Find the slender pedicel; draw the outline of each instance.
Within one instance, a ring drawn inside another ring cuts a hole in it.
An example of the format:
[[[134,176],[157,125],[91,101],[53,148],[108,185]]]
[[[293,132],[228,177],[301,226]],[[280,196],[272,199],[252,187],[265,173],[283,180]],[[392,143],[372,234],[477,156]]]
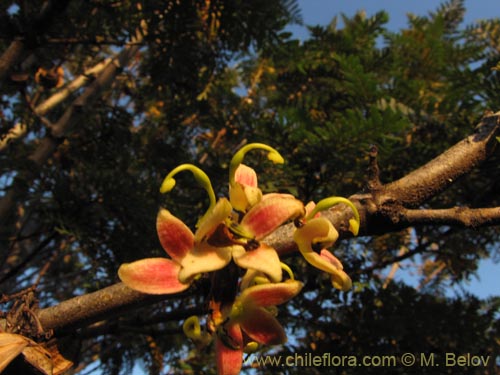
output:
[[[265,144],[261,143],[251,143],[241,148],[233,157],[230,163],[229,170],[229,175],[230,185],[234,186],[235,182],[235,173],[237,168],[242,162],[246,153],[254,149],[260,149],[268,151],[267,158],[276,164],[284,164],[284,158],[280,155],[278,151],[271,147]]]

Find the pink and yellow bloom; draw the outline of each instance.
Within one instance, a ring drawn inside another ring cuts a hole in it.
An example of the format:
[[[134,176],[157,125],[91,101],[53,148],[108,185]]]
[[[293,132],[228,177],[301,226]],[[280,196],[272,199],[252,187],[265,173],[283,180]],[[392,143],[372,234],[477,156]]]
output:
[[[222,314],[223,321],[219,322],[216,341],[216,353],[218,370],[218,374],[230,375],[237,374],[241,371],[243,353],[248,342],[253,342],[266,345],[284,344],[287,340],[286,333],[271,311],[278,305],[286,302],[297,295],[302,288],[302,283],[298,281],[289,279],[284,282],[276,283],[268,283],[252,286],[243,290],[236,298],[232,305],[225,308]]]
[[[317,205],[304,207],[303,203],[291,195],[274,193],[264,194],[259,190],[256,171],[242,163],[245,155],[249,150],[260,149],[266,151],[268,159],[278,164],[283,163],[283,157],[274,149],[261,143],[253,143],[245,146],[233,156],[229,168],[229,199],[221,198],[217,200],[208,176],[193,164],[183,164],[172,170],[165,178],[159,190],[163,193],[171,192],[175,185],[174,175],[183,171],[191,171],[198,183],[206,190],[209,198],[209,208],[198,221],[194,232],[178,218],[165,208],[160,209],[157,216],[156,227],[159,240],[168,257],[147,258],[123,265],[118,270],[119,277],[130,288],[149,294],[172,294],[184,291],[202,274],[211,273],[210,314],[207,323],[207,330],[203,331],[197,317],[192,317],[186,320],[183,327],[187,336],[202,345],[207,345],[215,334],[218,373],[225,375],[239,374],[242,364],[242,358],[245,348],[259,344],[272,345],[286,342],[286,333],[275,317],[276,306],[286,302],[300,292],[303,283],[295,280],[291,269],[281,262],[275,249],[265,243],[266,237],[288,221],[294,220],[297,226],[293,238],[305,259],[314,266],[330,274],[334,288],[348,290],[351,286],[351,280],[344,271],[341,263],[326,247],[333,245],[340,235],[331,223],[320,215],[321,211],[339,203],[350,204],[355,216],[350,222],[350,230],[356,235],[359,227],[359,216],[355,207],[347,199],[334,197],[320,201]],[[290,278],[282,282],[282,270],[286,271]],[[245,269],[244,276],[240,269]]]
[[[281,268],[279,258],[276,252],[270,247],[262,245],[248,252],[245,248],[245,241],[234,239],[229,231],[223,229],[227,226],[232,210],[231,205],[227,199],[221,198],[215,204],[215,196],[208,178],[203,172],[193,165],[185,164],[173,170],[166,178],[161,188],[161,192],[168,192],[175,186],[173,175],[182,170],[191,170],[199,182],[209,192],[210,206],[204,216],[199,220],[195,234],[179,219],[165,209],[160,210],[157,217],[157,231],[160,243],[171,259],[163,258],[147,258],[131,263],[122,265],[118,272],[120,279],[131,288],[148,294],[168,294],[180,292],[188,288],[192,281],[200,274],[219,270],[228,265],[232,259],[239,267],[247,269],[255,269],[269,276],[272,281],[277,282],[281,280]],[[227,238],[221,240],[220,233]],[[260,231],[255,231],[256,236],[260,235]],[[217,240],[212,239],[218,233]]]
[[[348,204],[354,212],[354,218],[350,220],[350,230],[355,236],[358,232],[359,226],[359,215],[355,206],[348,199],[337,197],[331,197],[323,200],[313,207],[307,206],[309,212],[294,233],[294,239],[301,253],[306,261],[315,267],[330,274],[332,285],[337,289],[344,291],[351,289],[352,285],[352,281],[343,269],[343,266],[339,259],[332,254],[327,248],[333,245],[337,240],[339,236],[338,232],[328,219],[319,216],[319,212],[340,203]],[[319,252],[315,251],[318,246],[322,247]]]

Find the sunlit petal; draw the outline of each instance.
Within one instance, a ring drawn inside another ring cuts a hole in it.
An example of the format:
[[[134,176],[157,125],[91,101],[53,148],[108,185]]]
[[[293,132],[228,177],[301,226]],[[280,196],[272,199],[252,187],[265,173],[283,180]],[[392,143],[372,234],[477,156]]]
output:
[[[235,182],[236,182],[245,186],[253,187],[257,187],[258,185],[257,179],[257,175],[254,169],[244,164],[240,164],[237,168],[235,172]]]
[[[242,366],[243,354],[243,337],[239,324],[229,323],[224,326],[225,332],[217,336],[216,343],[216,349],[217,373],[220,375],[235,375],[239,374]]]
[[[195,250],[188,253],[183,259],[181,263],[182,268],[179,273],[179,280],[186,283],[198,274],[202,273],[215,271],[223,268],[231,261],[233,246],[223,247],[214,247],[202,242]]]
[[[338,267],[338,259],[332,263],[331,258],[324,255],[327,250],[323,249],[321,255],[316,253],[312,251],[308,252],[302,252],[303,255],[306,261],[315,267],[321,270],[330,274],[333,286],[337,289],[345,291],[349,290],[352,286],[352,282],[350,278],[342,269],[342,267]]]
[[[181,220],[174,216],[168,211],[168,210],[161,208],[157,216],[156,226],[159,239],[162,246],[165,250],[175,261],[180,262],[187,252],[193,248],[194,244],[194,237],[191,231]]]
[[[238,303],[241,303],[243,312],[247,306],[256,306],[267,307],[281,304],[289,300],[298,294],[302,288],[303,284],[299,281],[295,280],[286,280],[285,282],[256,285],[245,289],[238,298]]]
[[[282,344],[287,341],[286,333],[280,324],[274,316],[263,308],[257,307],[258,308],[247,309],[240,317],[237,321],[239,321],[242,329],[252,340],[262,344],[273,345]]]
[[[339,259],[333,255],[330,251],[324,249],[320,251],[320,256],[334,266],[338,270],[331,273],[331,277],[332,285],[337,289],[344,291],[350,290],[352,286],[352,282],[350,277],[343,271],[343,266]]]
[[[312,244],[320,243],[325,247],[331,246],[338,238],[338,232],[326,218],[321,217],[312,219],[307,222],[301,227],[294,232],[294,239],[302,253],[312,251]]]
[[[226,198],[221,198],[216,204],[212,211],[207,213],[200,222],[195,234],[195,242],[200,243],[213,233],[221,223],[225,221],[231,213],[232,209],[231,205]]]
[[[179,264],[169,259],[163,258],[146,258],[135,262],[122,264],[118,271],[118,275],[122,282],[132,289],[145,293],[152,294],[169,294],[181,292],[189,287],[189,283],[181,283],[178,278],[180,268]]]
[[[281,281],[282,275],[282,271],[278,255],[274,249],[264,244],[261,244],[258,249],[247,251],[239,256],[233,255],[234,261],[239,267],[247,269],[254,269],[260,271],[265,274],[268,275],[273,282],[277,282]]]
[[[304,212],[304,208],[302,202],[288,195],[277,194],[266,199],[262,199],[258,204],[251,208],[243,218],[240,224],[247,232],[252,233],[257,240],[261,239],[275,230],[287,221],[303,214]]]
[[[236,170],[235,175],[235,184],[230,184],[229,189],[230,202],[234,209],[241,212],[245,212],[245,211],[259,202],[262,197],[262,192],[257,186],[257,175],[253,169],[241,163]]]

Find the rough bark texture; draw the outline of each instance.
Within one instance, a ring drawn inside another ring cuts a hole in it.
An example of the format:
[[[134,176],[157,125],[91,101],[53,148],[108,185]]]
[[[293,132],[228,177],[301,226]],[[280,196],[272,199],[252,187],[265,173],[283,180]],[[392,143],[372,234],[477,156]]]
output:
[[[397,181],[384,185],[377,183],[369,184],[371,191],[354,195],[349,198],[358,208],[361,218],[360,236],[389,232],[416,225],[433,224],[458,225],[464,227],[474,227],[500,224],[500,207],[470,209],[453,207],[448,209],[415,209],[420,205],[444,190],[460,177],[468,173],[491,155],[498,143],[496,138],[499,133],[500,112],[483,119],[478,131],[455,145],[425,165]],[[60,329],[87,324],[140,304],[149,303],[168,298],[170,296],[150,296],[134,291],[119,283],[90,294],[68,300],[58,305],[40,310],[38,316],[45,329]],[[295,247],[292,239],[294,224],[287,224],[263,240],[268,244],[274,247],[282,254],[294,251]],[[341,204],[329,210],[326,215],[339,230],[340,238],[346,238],[352,236],[348,230],[348,220],[354,215],[348,206]],[[371,176],[372,180],[377,180],[377,176]]]

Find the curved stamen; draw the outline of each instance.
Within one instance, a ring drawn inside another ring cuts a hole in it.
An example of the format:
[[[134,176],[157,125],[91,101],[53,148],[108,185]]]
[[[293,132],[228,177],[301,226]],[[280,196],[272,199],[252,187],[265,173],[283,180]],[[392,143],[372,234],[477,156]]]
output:
[[[341,197],[329,197],[319,201],[311,212],[306,216],[306,220],[312,219],[316,214],[320,212],[328,209],[338,204],[343,203],[347,205],[353,210],[354,218],[349,220],[349,229],[354,235],[358,235],[360,223],[360,218],[359,213],[357,209],[353,203],[349,200],[345,198]]]
[[[265,144],[261,143],[251,143],[241,148],[233,157],[230,163],[229,170],[229,179],[230,185],[234,186],[235,182],[235,173],[237,168],[242,162],[246,153],[254,149],[262,149],[268,151],[267,158],[276,164],[283,164],[284,160],[277,150]]]
[[[162,183],[160,189],[160,193],[168,193],[175,187],[176,181],[173,177],[178,173],[186,170],[191,172],[195,178],[198,184],[205,189],[208,194],[210,203],[208,208],[205,214],[198,222],[198,223],[213,209],[216,204],[216,197],[212,186],[209,177],[199,168],[191,164],[182,164],[173,169],[165,178]]]
[[[183,330],[185,334],[187,337],[193,339],[191,340],[196,340],[200,338],[201,336],[201,328],[199,320],[197,316],[192,316],[188,318],[187,318],[183,324]]]
[[[291,280],[295,280],[293,272],[290,267],[286,264],[282,262],[280,262],[281,268],[285,271],[286,271],[289,276]]]

